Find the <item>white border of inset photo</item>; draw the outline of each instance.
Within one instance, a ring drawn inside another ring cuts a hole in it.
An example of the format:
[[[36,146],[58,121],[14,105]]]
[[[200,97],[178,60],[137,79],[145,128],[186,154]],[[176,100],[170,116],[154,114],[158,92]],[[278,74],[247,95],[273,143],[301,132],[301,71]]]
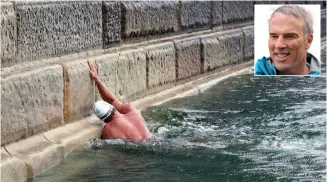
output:
[[[255,65],[258,59],[260,59],[264,56],[269,58],[270,56],[268,45],[269,33],[268,21],[271,15],[278,7],[283,6],[283,4],[279,5],[273,4],[266,4],[262,5],[255,5],[254,10],[254,75],[255,73]],[[320,45],[321,37],[321,28],[320,11],[321,13],[320,5],[307,5],[295,4],[302,7],[311,13],[313,20],[313,41],[308,51],[318,59],[321,64],[321,49]],[[296,76],[298,75],[293,75]]]

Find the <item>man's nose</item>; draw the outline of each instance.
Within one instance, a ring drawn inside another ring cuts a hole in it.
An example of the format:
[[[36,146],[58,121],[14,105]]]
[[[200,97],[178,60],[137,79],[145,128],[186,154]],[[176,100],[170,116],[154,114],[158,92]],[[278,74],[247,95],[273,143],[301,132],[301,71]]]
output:
[[[286,45],[282,36],[281,37],[280,35],[276,41],[275,48],[285,48],[286,46]]]

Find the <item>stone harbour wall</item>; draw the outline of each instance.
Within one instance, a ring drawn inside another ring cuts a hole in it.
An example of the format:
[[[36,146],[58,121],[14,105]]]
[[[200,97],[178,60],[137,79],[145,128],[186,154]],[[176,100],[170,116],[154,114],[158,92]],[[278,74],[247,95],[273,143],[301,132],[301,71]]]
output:
[[[1,39],[1,148],[1,180],[6,181],[24,181],[28,178],[38,175],[57,163],[73,150],[84,145],[87,139],[100,137],[102,123],[92,114],[93,103],[101,98],[89,74],[87,60],[92,60],[100,77],[108,88],[123,102],[131,102],[201,77],[229,68],[248,63],[253,59],[254,29],[254,4],[268,3],[264,1],[70,1],[11,1],[7,0],[0,3]],[[326,2],[302,2],[322,4],[322,24],[326,25]],[[326,35],[326,28],[322,26],[322,34]],[[180,90],[189,88],[188,84]]]

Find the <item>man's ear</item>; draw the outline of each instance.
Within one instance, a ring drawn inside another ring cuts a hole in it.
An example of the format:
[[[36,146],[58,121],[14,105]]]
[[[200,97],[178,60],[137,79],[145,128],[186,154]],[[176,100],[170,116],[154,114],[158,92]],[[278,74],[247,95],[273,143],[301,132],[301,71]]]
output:
[[[309,49],[310,45],[311,46],[313,39],[313,34],[311,33],[306,40],[306,43],[305,48],[308,49]]]

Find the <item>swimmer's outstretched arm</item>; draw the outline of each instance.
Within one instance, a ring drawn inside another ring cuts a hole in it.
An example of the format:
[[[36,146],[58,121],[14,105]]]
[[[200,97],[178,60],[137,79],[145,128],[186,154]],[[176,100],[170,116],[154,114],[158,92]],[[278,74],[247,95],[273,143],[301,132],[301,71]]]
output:
[[[123,105],[114,95],[104,84],[100,79],[95,68],[93,64],[90,60],[88,60],[88,64],[90,69],[90,73],[92,80],[94,80],[96,84],[101,96],[103,100],[111,104],[115,107],[118,112],[123,112],[124,105],[123,107]]]

